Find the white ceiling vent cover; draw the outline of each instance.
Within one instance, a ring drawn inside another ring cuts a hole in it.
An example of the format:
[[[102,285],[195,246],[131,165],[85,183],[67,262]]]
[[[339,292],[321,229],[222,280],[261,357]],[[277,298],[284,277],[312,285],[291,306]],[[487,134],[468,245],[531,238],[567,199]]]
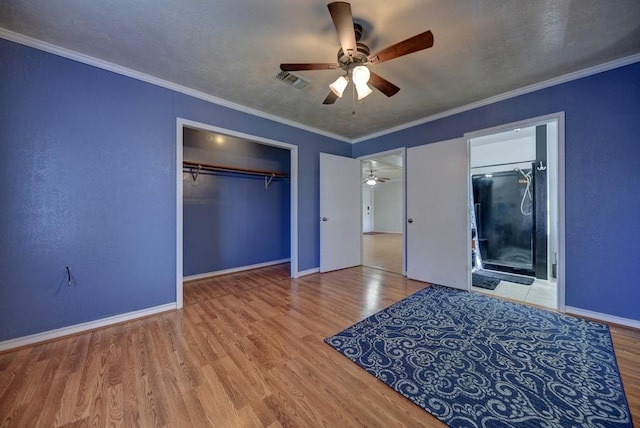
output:
[[[307,86],[308,82],[301,77],[286,71],[280,71],[275,77],[280,80],[296,88],[301,89]]]

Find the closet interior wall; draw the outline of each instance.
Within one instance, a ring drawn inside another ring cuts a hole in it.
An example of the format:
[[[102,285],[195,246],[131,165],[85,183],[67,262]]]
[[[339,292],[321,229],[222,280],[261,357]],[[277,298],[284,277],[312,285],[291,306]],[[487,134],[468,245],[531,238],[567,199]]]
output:
[[[290,154],[288,150],[200,130],[184,128],[183,160],[183,272],[185,277],[210,274],[222,271],[290,259]],[[227,170],[205,167],[213,165],[232,169]],[[261,174],[254,171],[266,172]]]

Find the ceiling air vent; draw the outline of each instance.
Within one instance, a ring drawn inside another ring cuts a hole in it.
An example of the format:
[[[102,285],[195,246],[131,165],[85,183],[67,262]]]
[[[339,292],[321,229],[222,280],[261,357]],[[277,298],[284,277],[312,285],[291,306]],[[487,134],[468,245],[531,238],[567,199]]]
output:
[[[305,87],[309,83],[301,77],[291,73],[284,71],[280,71],[275,77],[280,80],[296,88],[301,89]]]

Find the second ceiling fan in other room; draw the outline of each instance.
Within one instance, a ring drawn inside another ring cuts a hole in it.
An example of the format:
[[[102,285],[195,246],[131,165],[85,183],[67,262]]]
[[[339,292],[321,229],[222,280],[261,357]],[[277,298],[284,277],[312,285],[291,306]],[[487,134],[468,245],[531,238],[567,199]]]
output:
[[[368,84],[370,84],[388,97],[395,95],[401,89],[369,69],[368,65],[382,63],[409,54],[432,47],[434,42],[433,34],[429,30],[398,43],[394,44],[371,55],[368,46],[359,41],[362,35],[362,26],[353,21],[351,6],[348,2],[333,2],[328,4],[328,9],[336,29],[341,47],[338,51],[337,58],[338,63],[282,63],[280,67],[282,71],[329,70],[342,70],[343,74],[334,82],[330,86],[331,91],[322,104],[333,104],[343,93],[349,82],[353,82],[359,100],[369,95],[372,91]]]
[[[369,174],[363,181],[363,183],[372,186],[378,183],[383,183],[389,180],[390,180],[390,178],[384,177],[377,177],[374,173],[372,169],[371,169]]]

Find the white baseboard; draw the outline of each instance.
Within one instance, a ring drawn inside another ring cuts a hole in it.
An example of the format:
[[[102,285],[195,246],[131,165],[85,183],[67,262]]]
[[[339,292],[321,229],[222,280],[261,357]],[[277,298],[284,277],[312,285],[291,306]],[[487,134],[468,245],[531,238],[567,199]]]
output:
[[[182,281],[189,281],[201,279],[233,273],[270,266],[280,264],[286,263],[290,262],[290,258],[267,262],[251,265],[244,266],[222,270],[210,272],[194,275],[184,277]]]
[[[318,268],[314,268],[299,272],[298,273],[298,277],[300,277],[316,273],[319,273],[319,266]]]
[[[637,329],[640,329],[640,320],[635,320],[611,315],[592,311],[574,307],[566,306],[565,308],[565,312],[571,314],[578,315],[594,319],[601,321],[625,326]]]
[[[117,315],[101,319],[52,330],[12,339],[0,342],[0,352],[37,343],[51,340],[111,325],[168,311],[176,309],[176,302],[162,305]]]

